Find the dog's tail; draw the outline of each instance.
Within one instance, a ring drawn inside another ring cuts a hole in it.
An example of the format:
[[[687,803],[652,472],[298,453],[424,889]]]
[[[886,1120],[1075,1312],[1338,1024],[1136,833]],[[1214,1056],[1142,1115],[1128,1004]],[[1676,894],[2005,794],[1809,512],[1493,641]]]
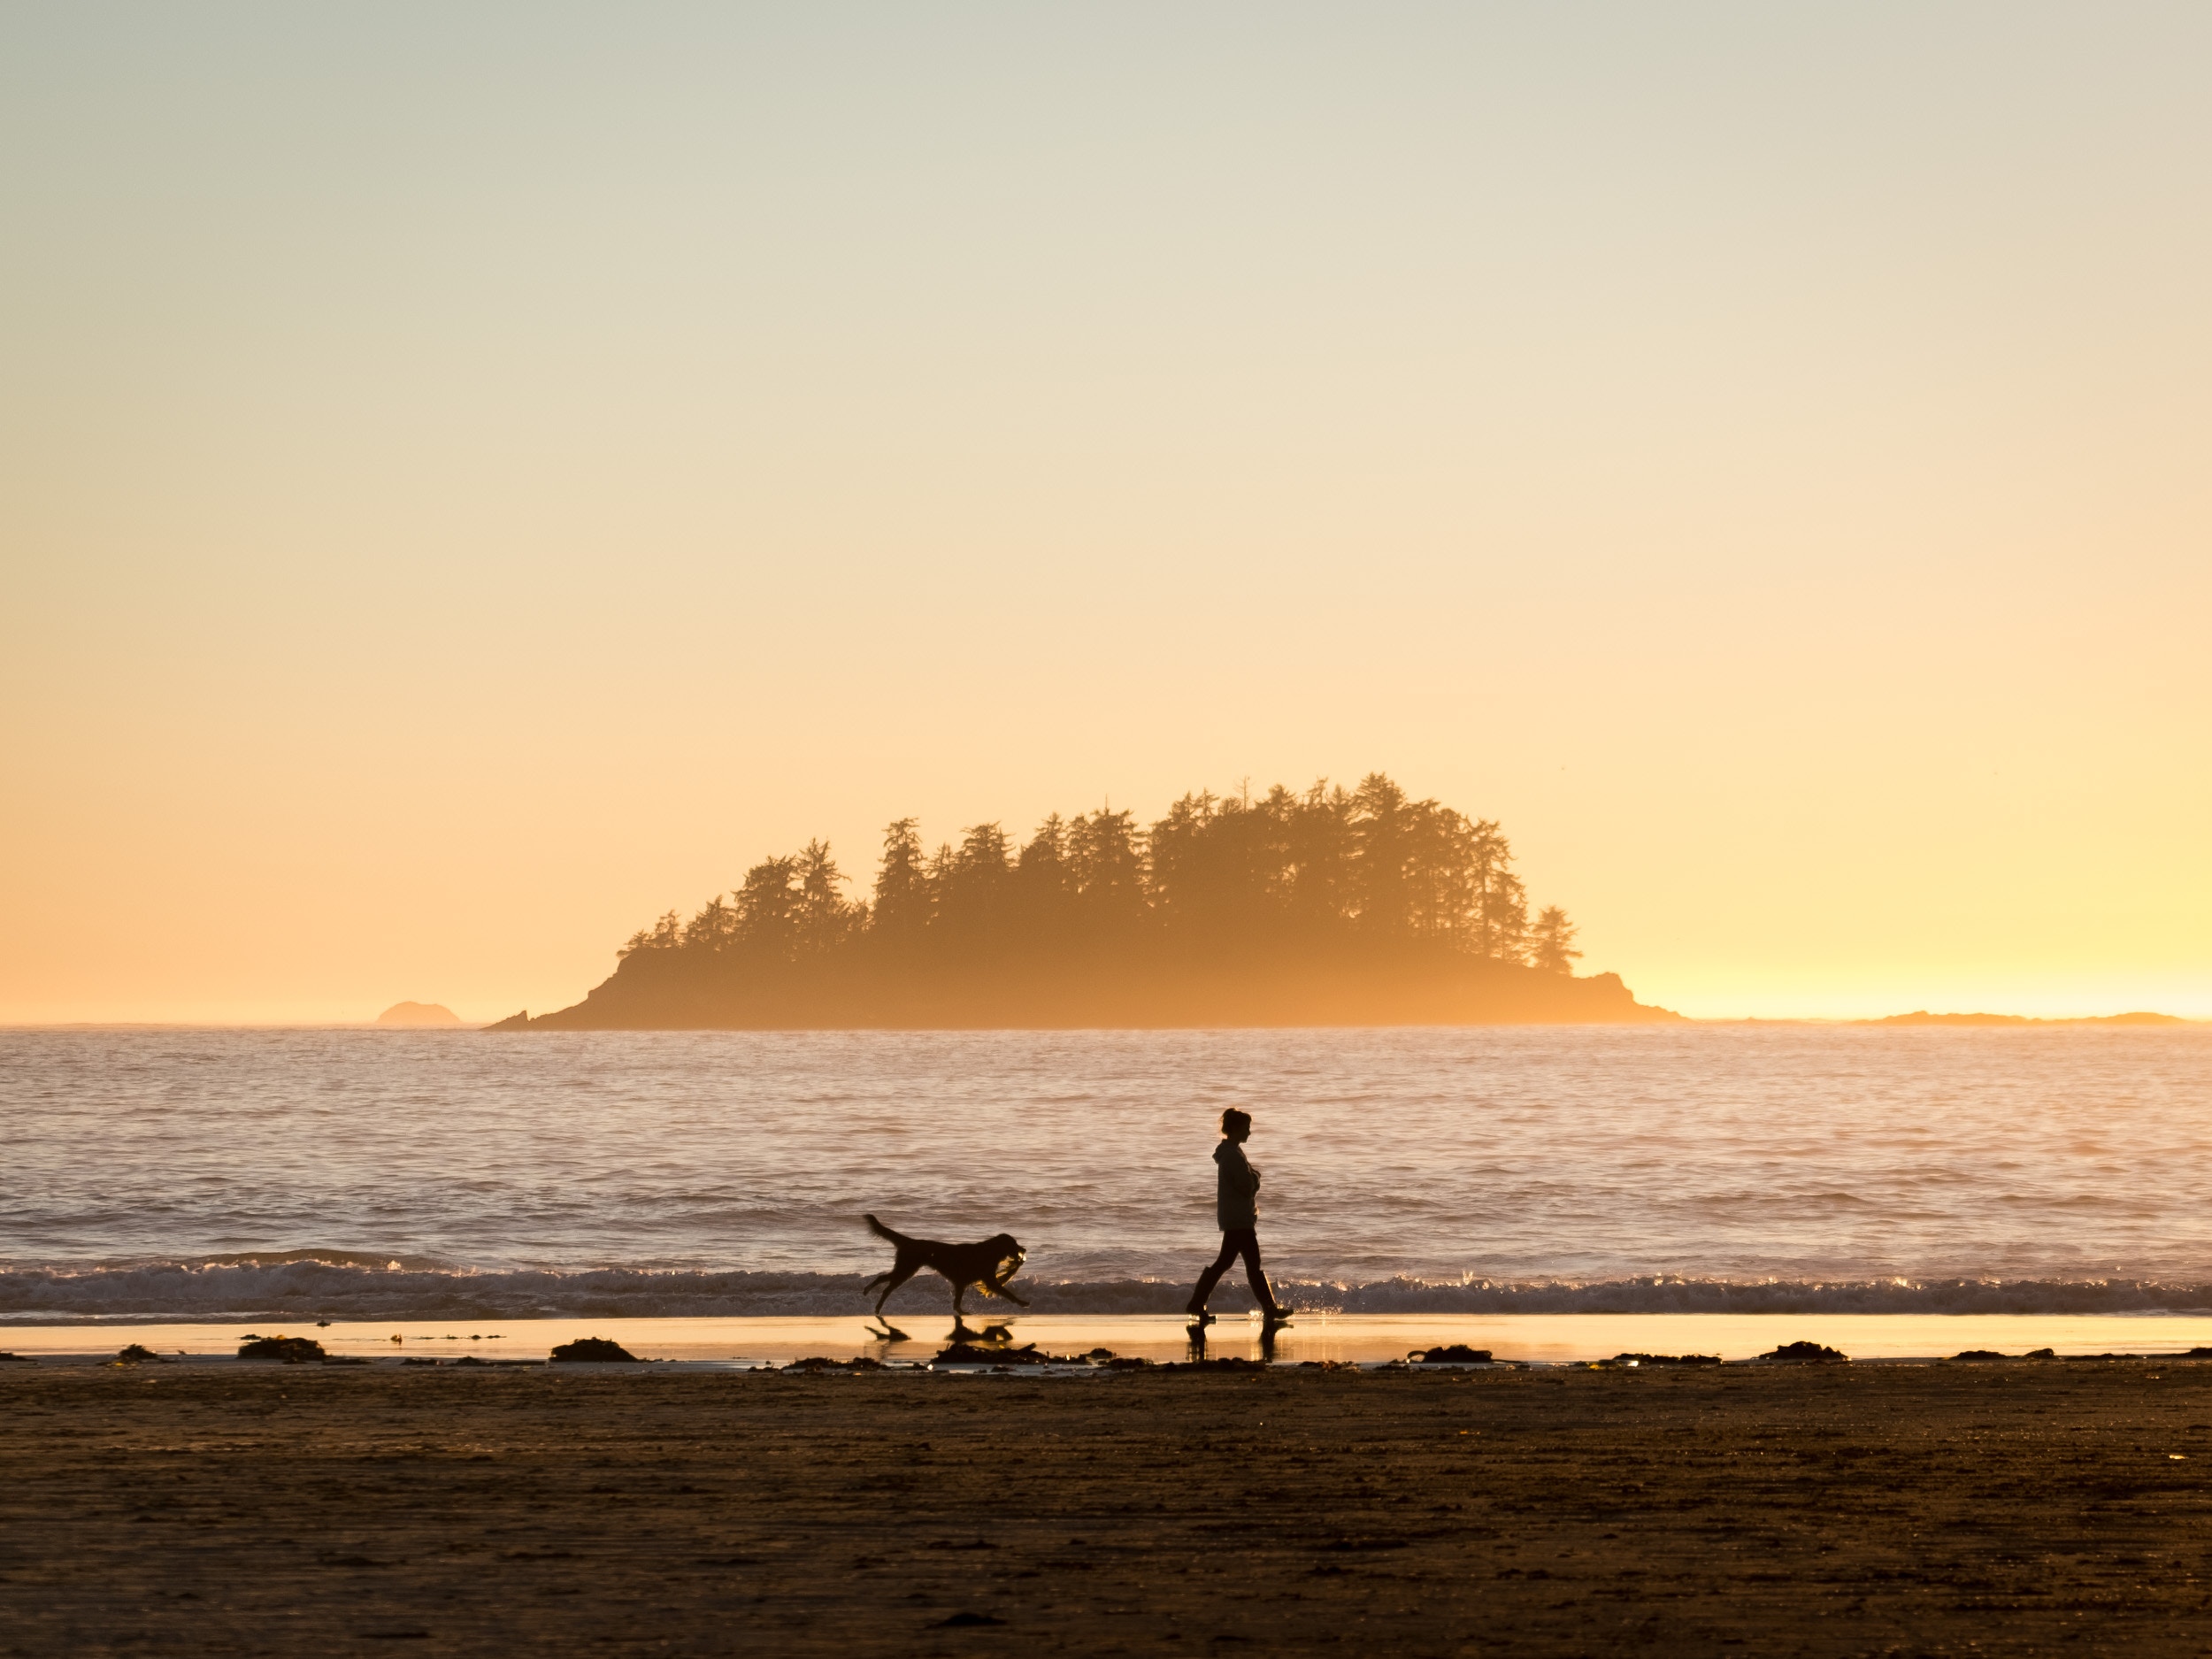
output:
[[[912,1242],[907,1236],[884,1225],[872,1214],[866,1214],[864,1218],[871,1232],[879,1237],[897,1245]]]

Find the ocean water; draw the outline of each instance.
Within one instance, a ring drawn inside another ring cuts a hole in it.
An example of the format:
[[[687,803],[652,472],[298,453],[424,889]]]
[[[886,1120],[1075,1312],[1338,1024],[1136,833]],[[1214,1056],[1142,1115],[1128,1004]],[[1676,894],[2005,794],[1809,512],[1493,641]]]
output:
[[[2212,1309],[2212,1030],[1902,1030],[1795,1025],[1186,1033],[474,1033],[353,1031],[0,1032],[0,1318],[326,1312],[333,1317],[843,1312],[888,1253],[861,1228],[862,1211],[932,1238],[1018,1234],[1041,1310],[1166,1311],[1211,1253],[1214,1124],[1225,1105],[1252,1111],[1268,1264],[1311,1305],[1371,1311],[2141,1311]],[[944,1286],[926,1276],[893,1306],[941,1308]]]

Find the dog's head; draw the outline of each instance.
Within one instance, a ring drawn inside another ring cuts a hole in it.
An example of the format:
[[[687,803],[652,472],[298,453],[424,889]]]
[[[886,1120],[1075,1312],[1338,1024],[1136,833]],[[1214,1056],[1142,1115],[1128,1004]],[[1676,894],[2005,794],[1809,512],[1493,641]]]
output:
[[[995,1277],[1003,1280],[1018,1272],[1025,1259],[1025,1250],[1012,1235],[1002,1233],[986,1241],[996,1267]]]

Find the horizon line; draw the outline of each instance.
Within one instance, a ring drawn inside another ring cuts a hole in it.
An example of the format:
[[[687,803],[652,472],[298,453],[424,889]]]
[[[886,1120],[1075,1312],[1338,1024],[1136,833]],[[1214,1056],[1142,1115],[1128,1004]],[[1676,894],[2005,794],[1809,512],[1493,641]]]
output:
[[[1670,1024],[1866,1025],[1899,1025],[1900,1028],[1924,1028],[1905,1024],[1916,1015],[1928,1017],[1930,1023],[1985,1020],[2006,1022],[1991,1029],[2094,1024],[2128,1028],[2123,1022],[2148,1014],[2159,1023],[2135,1028],[2164,1030],[2172,1025],[2212,1026],[2212,1016],[2175,1015],[2147,1010],[2127,1010],[2109,1014],[2063,1015],[2020,1015],[1984,1010],[1937,1013],[1923,1009],[1893,1015],[1680,1015]],[[373,1031],[399,1033],[484,1032],[501,1020],[460,1020],[455,1025],[383,1025],[372,1020],[150,1020],[110,1019],[0,1021],[0,1031]],[[1612,1029],[1640,1022],[1508,1021],[1475,1023],[1415,1022],[1347,1025],[1230,1025],[1167,1027],[1120,1025],[926,1027],[888,1026],[801,1026],[754,1028],[748,1035],[781,1030],[808,1032],[891,1030],[910,1033],[936,1029],[967,1032],[1050,1030],[1141,1031],[1145,1030],[1287,1031],[1358,1030]],[[747,1029],[741,1027],[635,1027],[638,1031],[699,1032]]]

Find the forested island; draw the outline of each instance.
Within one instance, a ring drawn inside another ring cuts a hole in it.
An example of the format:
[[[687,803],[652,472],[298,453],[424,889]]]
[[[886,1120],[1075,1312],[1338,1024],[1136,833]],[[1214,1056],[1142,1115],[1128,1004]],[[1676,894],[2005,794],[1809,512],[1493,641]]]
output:
[[[616,972],[577,1005],[534,1018],[522,1013],[490,1029],[1112,1027],[1634,1022],[1677,1018],[1637,1002],[1616,974],[1575,975],[1575,927],[1562,908],[1531,909],[1500,826],[1407,794],[1379,772],[1357,786],[1187,795],[1148,827],[1127,810],[1050,816],[1018,847],[999,823],[980,824],[929,852],[910,818],[890,824],[870,897],[853,898],[826,842],[754,864],[735,891],[713,898],[687,921],[673,910],[622,947]]]

